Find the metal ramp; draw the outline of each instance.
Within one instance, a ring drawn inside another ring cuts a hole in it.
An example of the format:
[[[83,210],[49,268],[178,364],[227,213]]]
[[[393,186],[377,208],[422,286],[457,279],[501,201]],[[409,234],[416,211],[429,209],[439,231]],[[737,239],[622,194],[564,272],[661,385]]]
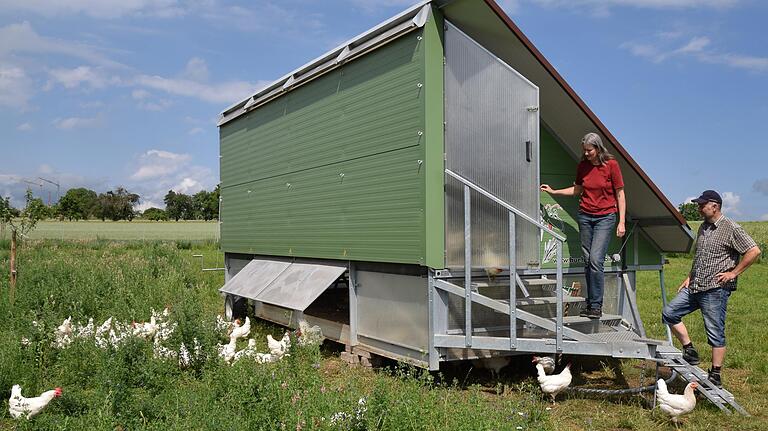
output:
[[[700,393],[721,410],[728,414],[732,414],[731,409],[745,416],[750,416],[748,412],[736,402],[733,394],[726,390],[715,386],[708,378],[708,373],[704,370],[683,360],[681,352],[673,347],[669,346],[665,346],[656,352],[657,360],[657,381],[658,379],[658,366],[666,366],[676,371],[681,378],[688,382],[696,381],[699,385]],[[655,394],[654,396],[654,406],[655,404]]]

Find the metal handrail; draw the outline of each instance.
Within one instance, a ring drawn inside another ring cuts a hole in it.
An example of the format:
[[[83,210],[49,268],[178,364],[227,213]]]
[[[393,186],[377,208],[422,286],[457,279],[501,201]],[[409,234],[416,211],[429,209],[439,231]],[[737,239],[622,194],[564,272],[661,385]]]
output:
[[[498,198],[487,191],[458,174],[448,169],[445,169],[445,173],[449,175],[483,195],[529,222],[535,225],[554,237],[561,242],[565,242],[566,238],[550,229],[545,225]]]
[[[510,288],[509,292],[510,330],[510,349],[515,351],[517,338],[516,331],[516,281],[517,275],[515,241],[515,217],[518,216],[535,225],[541,230],[551,235],[558,241],[556,245],[556,291],[557,303],[555,335],[556,350],[561,353],[563,342],[563,295],[562,286],[563,282],[562,261],[563,245],[565,241],[565,237],[557,233],[465,178],[446,168],[444,172],[464,184],[463,202],[464,206],[464,237],[465,258],[464,267],[465,315],[465,344],[468,348],[472,346],[472,322],[471,309],[472,303],[471,278],[471,254],[471,206],[470,189],[472,189],[506,209],[509,215],[509,260]]]

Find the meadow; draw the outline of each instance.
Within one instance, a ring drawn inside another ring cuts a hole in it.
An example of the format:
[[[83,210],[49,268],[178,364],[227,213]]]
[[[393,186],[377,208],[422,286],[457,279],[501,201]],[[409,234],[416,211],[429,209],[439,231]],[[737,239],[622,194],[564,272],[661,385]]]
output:
[[[641,396],[603,397],[567,393],[552,407],[540,394],[528,358],[504,369],[499,380],[468,365],[433,374],[394,363],[375,369],[349,366],[339,359],[338,346],[328,342],[322,346],[293,347],[290,356],[269,365],[244,360],[230,366],[217,358],[216,345],[225,342],[209,323],[222,311],[222,300],[217,291],[223,282],[222,272],[202,272],[194,254],[204,254],[206,262],[222,261],[215,241],[119,241],[103,239],[27,239],[19,251],[19,282],[14,303],[8,299],[8,241],[0,241],[0,404],[0,429],[114,430],[285,429],[411,430],[434,429],[540,430],[573,429],[667,430],[675,428],[656,410],[647,409],[647,398]],[[729,349],[723,376],[725,384],[753,417],[728,416],[704,401],[686,418],[682,429],[768,429],[768,378],[768,343],[765,336],[768,265],[763,259],[740,278],[738,291],[731,298],[728,323]],[[180,368],[177,361],[153,358],[152,343],[134,339],[120,348],[101,349],[89,342],[75,342],[65,350],[52,347],[54,329],[68,316],[83,323],[91,317],[98,323],[111,316],[120,321],[147,320],[152,310],[167,307],[178,328],[168,342],[176,346],[200,340],[202,354],[187,368]],[[654,367],[640,361],[623,361],[619,373],[606,364],[576,373],[574,385],[619,388],[623,378],[629,386],[652,382]],[[65,394],[31,421],[11,419],[7,401],[13,384],[20,384],[27,396],[60,386]],[[656,272],[647,272],[639,276],[639,304],[648,335],[662,340],[666,334],[659,318],[661,300]],[[665,269],[670,298],[690,266],[690,256],[672,256]],[[710,358],[699,313],[685,319],[707,367]],[[252,332],[260,351],[266,351],[265,334],[281,337],[285,328],[254,321]],[[744,225],[763,245],[768,239],[768,222]]]

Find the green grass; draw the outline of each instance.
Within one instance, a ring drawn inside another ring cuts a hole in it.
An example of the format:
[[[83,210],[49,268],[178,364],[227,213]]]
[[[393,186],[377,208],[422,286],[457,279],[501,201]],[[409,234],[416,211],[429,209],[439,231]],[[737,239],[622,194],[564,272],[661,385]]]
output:
[[[130,222],[124,221],[115,222],[87,220],[89,221],[41,221],[29,235],[30,239],[57,239],[90,240],[100,239],[113,240],[162,240],[213,241],[218,240],[218,222],[189,221],[171,222],[160,222],[135,220]],[[0,239],[8,239],[8,232],[1,232]]]
[[[86,241],[34,240],[25,242],[19,252],[20,279],[14,304],[8,302],[8,241],[0,241],[0,407],[0,429],[36,430],[41,429],[75,430],[147,429],[151,430],[248,429],[361,429],[414,430],[429,429],[546,430],[563,429],[664,430],[675,429],[658,412],[647,409],[644,397],[598,397],[567,393],[553,408],[541,397],[529,364],[518,362],[519,368],[508,367],[497,382],[481,371],[463,367],[434,375],[405,367],[372,370],[349,366],[339,360],[337,351],[312,348],[296,349],[291,356],[276,364],[239,363],[230,367],[215,358],[215,343],[222,342],[205,322],[221,312],[222,302],[217,292],[223,281],[222,272],[202,272],[193,254],[203,254],[209,266],[222,260],[214,242],[179,242],[141,241]],[[683,429],[768,429],[768,343],[765,336],[768,263],[764,260],[740,277],[738,291],[731,297],[727,330],[729,347],[723,376],[727,387],[754,417],[727,416],[704,400],[686,420]],[[125,321],[147,319],[152,308],[160,309],[169,304],[179,329],[170,343],[200,339],[210,358],[197,362],[191,369],[180,370],[176,363],[153,359],[150,344],[135,341],[118,350],[101,350],[87,343],[77,343],[63,352],[51,348],[51,332],[67,315],[78,321],[91,317],[100,322],[110,315]],[[12,384],[22,384],[25,394],[33,394],[60,385],[65,395],[32,421],[15,421],[8,416],[7,402]],[[638,303],[649,337],[664,339],[665,331],[660,322],[661,299],[658,286],[658,273],[648,272],[638,275]],[[653,366],[639,361],[623,361],[620,368],[629,385],[652,382]],[[665,269],[670,298],[690,266],[690,257],[672,257]],[[575,383],[619,388],[610,369],[578,372]],[[699,312],[684,319],[699,348],[706,368],[710,359]],[[259,342],[259,351],[266,351],[265,334],[280,336],[285,329],[257,321],[252,334]],[[360,419],[332,425],[329,418],[338,411],[355,415],[360,397],[366,398],[366,412]],[[768,223],[745,224],[745,228],[764,244],[768,238]],[[46,329],[38,333],[30,322],[39,321]],[[32,340],[30,347],[21,346],[21,336]]]

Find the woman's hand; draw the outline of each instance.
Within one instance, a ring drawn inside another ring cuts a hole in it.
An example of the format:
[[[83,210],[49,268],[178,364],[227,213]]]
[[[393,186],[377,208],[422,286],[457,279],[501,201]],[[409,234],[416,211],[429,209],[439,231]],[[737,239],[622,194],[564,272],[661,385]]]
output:
[[[554,190],[547,184],[543,184],[540,186],[540,190],[548,193],[549,194],[553,194]]]
[[[625,225],[625,223],[621,222],[617,224],[616,233],[617,237],[621,237],[620,238],[624,236],[626,232]]]

